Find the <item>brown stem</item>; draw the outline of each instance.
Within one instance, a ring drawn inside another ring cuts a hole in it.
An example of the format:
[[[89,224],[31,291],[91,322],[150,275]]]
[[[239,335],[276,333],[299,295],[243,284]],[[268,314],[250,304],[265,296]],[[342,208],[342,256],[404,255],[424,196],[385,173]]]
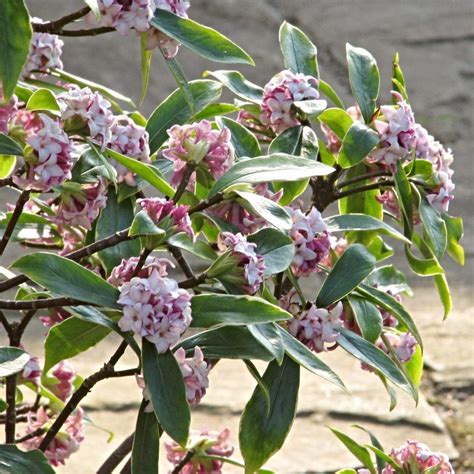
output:
[[[0,309],[15,310],[35,310],[47,308],[61,307],[66,306],[71,306],[75,305],[84,304],[84,302],[76,299],[65,297],[59,297],[55,298],[51,298],[32,300],[0,300]]]
[[[68,30],[63,30],[63,29],[56,31],[55,35],[56,34],[60,36],[71,37],[77,37],[96,36],[104,34],[111,32],[116,31],[114,27],[110,27],[104,26],[105,27],[100,27],[88,29]]]
[[[122,469],[121,468],[120,474],[131,474],[131,465],[132,461],[130,456],[129,458]]]
[[[36,437],[40,436],[45,433],[46,430],[43,428],[38,428],[38,429],[34,431],[31,433],[27,434],[22,437],[18,438],[16,438],[15,443],[21,443]]]
[[[174,195],[172,199],[176,203],[177,203],[185,191],[190,179],[196,168],[196,164],[192,163],[187,164],[187,165],[180,183],[179,184]]]
[[[16,225],[22,213],[24,205],[25,205],[29,198],[30,190],[23,190],[18,199],[14,210],[8,223],[4,234],[0,243],[0,256],[2,255],[12,235]]]
[[[349,185],[359,182],[378,177],[391,176],[391,173],[383,170],[375,172],[360,175],[351,179],[349,179],[337,184],[336,187],[340,189]]]
[[[189,214],[193,214],[194,213],[199,212],[205,209],[221,202],[224,198],[222,193],[218,193],[212,197],[199,203],[199,204],[189,209]]]
[[[135,432],[126,437],[123,441],[110,455],[98,469],[97,474],[111,474],[113,471],[131,451],[133,446],[134,436]]]
[[[168,249],[182,269],[187,278],[191,279],[196,277],[195,276],[192,269],[189,264],[186,260],[181,251],[178,247],[176,247],[169,245]]]
[[[201,274],[178,283],[178,287],[185,289],[189,289],[199,285],[205,282],[207,278],[207,273],[203,273]]]
[[[51,21],[42,23],[33,22],[32,25],[33,29],[35,32],[55,34],[64,26],[87,15],[91,11],[90,7],[86,6],[70,14],[64,16],[56,20]]]
[[[188,462],[190,462],[195,454],[195,450],[191,449],[185,455],[181,460],[175,467],[171,472],[171,474],[179,474],[184,467],[185,467]]]
[[[25,314],[21,320],[18,326],[17,333],[18,333],[18,337],[21,338],[27,326],[36,313],[36,312],[37,311],[32,309]]]
[[[151,253],[153,249],[145,248],[144,248],[141,253],[139,260],[132,274],[131,278],[136,277],[139,273],[143,267],[146,262],[146,260]]]
[[[384,180],[380,181],[355,188],[350,189],[342,192],[338,192],[336,195],[336,200],[355,194],[383,187],[389,186],[393,186],[394,182],[390,180]]]
[[[5,315],[1,310],[0,313],[0,322],[3,326],[5,329],[7,333],[7,335],[11,337],[12,329],[12,328]]]

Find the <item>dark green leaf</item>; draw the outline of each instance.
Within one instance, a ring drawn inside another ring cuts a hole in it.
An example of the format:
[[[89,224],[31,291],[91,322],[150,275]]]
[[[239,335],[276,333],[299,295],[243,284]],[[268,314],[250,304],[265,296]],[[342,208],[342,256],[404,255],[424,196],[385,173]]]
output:
[[[6,377],[19,372],[23,370],[23,369],[30,359],[30,355],[18,348],[14,347],[0,347],[0,378]]]
[[[316,301],[318,307],[326,307],[342,299],[359,285],[373,270],[375,266],[375,257],[362,245],[356,244],[347,248],[338,260],[321,287]]]
[[[245,408],[240,423],[239,439],[240,447],[245,462],[246,472],[254,472],[260,467],[274,454],[281,448],[289,432],[296,413],[297,398],[299,386],[299,366],[286,356],[281,366],[275,362],[271,362],[263,376],[263,380],[270,393],[270,410],[267,410],[267,403],[261,389],[257,386]]]
[[[3,474],[54,474],[54,469],[50,466],[46,457],[40,450],[25,451],[21,451],[17,446],[13,445],[4,444],[0,446],[0,472]]]
[[[234,147],[236,158],[247,157],[254,157],[262,155],[259,143],[255,136],[246,128],[232,119],[224,117],[218,117],[216,121],[221,129],[225,127],[228,128],[231,133],[231,142]]]
[[[294,101],[291,106],[298,111],[299,111],[311,118],[313,118],[317,116],[325,110],[327,106],[327,100],[303,100],[301,101]]]
[[[142,210],[137,213],[134,218],[130,227],[129,236],[143,235],[149,235],[164,236],[166,233],[166,231],[157,226],[145,210]]]
[[[90,148],[85,150],[79,162],[76,166],[82,163],[82,168],[87,170],[81,174],[90,174],[94,169],[94,174],[102,176],[113,183],[116,183],[117,179],[117,171],[106,158],[102,154],[97,146],[90,142],[89,141]],[[75,167],[73,172],[75,171],[76,167]]]
[[[23,156],[23,150],[21,146],[17,142],[11,138],[1,133],[0,134],[0,155],[10,155]]]
[[[349,72],[349,79],[353,95],[359,105],[363,117],[366,123],[370,123],[376,108],[376,103],[380,87],[379,72],[376,62],[372,55],[366,50],[362,48],[354,47],[348,43],[346,46],[347,59]]]
[[[192,296],[192,321],[191,326],[205,328],[220,324],[235,325],[261,323],[284,320],[289,319],[291,315],[282,309],[258,297],[235,295],[202,294]]]
[[[389,292],[393,295],[396,295],[400,293],[405,293],[409,296],[413,296],[413,292],[408,283],[405,274],[400,271],[393,265],[386,265],[378,268],[369,276],[367,281],[369,285],[373,286],[383,292]]]
[[[370,342],[375,343],[381,334],[383,324],[381,312],[374,304],[367,300],[358,296],[350,295],[348,301],[350,305],[357,324],[361,331],[363,337]]]
[[[185,447],[188,436],[190,423],[190,409],[186,397],[185,385],[180,367],[174,356],[169,350],[163,354],[159,354],[156,349],[155,345],[144,339],[142,352],[143,356],[143,371],[146,385],[154,411],[163,430],[172,438],[182,446]]]
[[[383,447],[379,441],[374,434],[370,431],[359,425],[354,425],[354,427],[359,429],[365,432],[369,435],[371,442],[378,451],[383,453]],[[382,471],[385,466],[385,460],[376,453],[376,461],[378,472],[382,473]],[[366,446],[370,449],[372,447],[368,446]],[[384,456],[389,456],[384,453]]]
[[[149,134],[149,144],[151,153],[156,152],[168,138],[167,130],[174,124],[182,125],[192,118],[194,114],[202,110],[220,97],[222,90],[222,85],[217,82],[208,80],[199,80],[189,82],[189,87],[193,97],[194,107],[194,112],[190,109],[186,99],[181,89],[177,89],[170,95],[154,110],[149,119],[146,128]]]
[[[269,154],[281,153],[285,153],[291,155],[299,156],[301,149],[301,143],[303,131],[303,126],[299,125],[287,129],[276,137],[270,144],[268,150]]]
[[[340,108],[345,110],[346,107],[336,92],[332,87],[331,85],[324,81],[325,80],[320,79],[319,82],[319,89],[321,93],[331,100],[336,107]]]
[[[343,109],[337,108],[328,108],[318,116],[318,119],[325,124],[342,140],[346,135],[348,131],[353,124],[353,120],[351,116]]]
[[[259,344],[266,348],[273,356],[277,363],[281,365],[285,353],[282,339],[279,333],[279,327],[273,323],[267,323],[263,324],[256,324],[248,325],[247,327],[250,333],[257,340]]]
[[[443,257],[447,249],[447,227],[439,212],[431,206],[424,196],[420,195],[419,198],[419,211],[421,220],[423,224],[425,233],[428,241],[436,257],[440,259]]]
[[[118,290],[104,280],[97,274],[66,258],[50,253],[39,252],[24,256],[14,262],[12,266],[25,274],[36,283],[55,293],[68,297],[77,299],[85,302],[113,308],[122,308],[117,302],[119,295]]]
[[[298,28],[285,21],[280,27],[279,36],[280,47],[283,55],[285,67],[295,73],[300,73],[312,76],[318,80],[319,76],[317,58],[317,51],[316,47],[309,39],[305,33]]]
[[[3,86],[3,100],[10,100],[23,67],[28,57],[32,35],[32,30],[28,11],[23,0],[2,0],[0,3],[0,29],[1,35],[0,62],[0,80]]]
[[[218,62],[229,63],[254,64],[253,60],[246,52],[225,36],[213,29],[200,24],[190,19],[180,17],[172,13],[161,9],[156,9],[154,18],[150,21],[151,25],[155,27],[183,45],[192,51],[208,59]]]
[[[54,94],[50,90],[46,89],[38,89],[31,95],[26,105],[26,109],[32,111],[46,111],[59,112],[60,108]]]
[[[349,129],[343,139],[340,151],[339,150],[338,163],[343,168],[349,168],[361,162],[379,142],[379,137],[377,133],[360,122],[355,122]]]
[[[185,75],[184,71],[179,63],[176,58],[167,58],[163,49],[161,49],[162,53],[171,72],[179,88],[182,92],[185,99],[190,109],[193,114],[195,113],[194,99],[189,86],[189,81]]]
[[[413,203],[411,186],[404,169],[400,162],[398,162],[396,171],[393,176],[395,181],[395,189],[402,213],[404,226],[404,233],[409,238],[411,237],[413,230]]]
[[[187,251],[192,254],[199,257],[207,260],[214,261],[217,257],[216,253],[209,244],[203,241],[199,240],[193,242],[189,235],[185,233],[178,233],[170,236],[167,240],[169,244]]]
[[[205,76],[211,76],[219,81],[236,95],[242,99],[248,101],[259,104],[261,102],[263,94],[263,89],[259,86],[247,80],[239,71],[225,70],[220,70],[216,71],[206,71]]]

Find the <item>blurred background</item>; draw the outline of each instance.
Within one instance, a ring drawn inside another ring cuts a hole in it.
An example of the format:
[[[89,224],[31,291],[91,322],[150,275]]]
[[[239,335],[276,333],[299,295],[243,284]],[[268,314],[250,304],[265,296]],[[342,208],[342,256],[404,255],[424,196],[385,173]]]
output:
[[[298,413],[293,429],[282,451],[269,462],[268,467],[282,473],[333,472],[339,468],[355,465],[355,461],[324,425],[335,426],[363,441],[363,436],[350,426],[357,423],[375,431],[387,449],[398,446],[407,439],[417,439],[457,459],[458,472],[474,472],[473,446],[474,424],[474,358],[473,339],[474,329],[472,257],[474,249],[472,212],[473,170],[472,138],[473,134],[474,40],[474,3],[470,0],[419,0],[415,1],[359,0],[191,0],[190,17],[224,33],[249,52],[256,62],[256,67],[238,67],[249,79],[263,86],[283,65],[278,43],[278,27],[284,19],[303,29],[317,46],[321,77],[331,83],[346,103],[350,103],[345,56],[345,42],[370,50],[377,60],[381,73],[381,99],[389,103],[391,63],[394,53],[398,51],[416,118],[440,141],[453,150],[456,190],[449,214],[464,217],[466,261],[464,269],[445,261],[454,300],[454,310],[447,322],[442,323],[443,312],[431,280],[410,277],[416,296],[407,303],[417,322],[425,341],[426,361],[423,395],[417,408],[401,393],[398,408],[388,415],[389,400],[380,383],[359,368],[359,363],[338,350],[324,357],[348,385],[351,396],[309,374],[303,374]],[[113,380],[97,385],[86,401],[87,412],[94,423],[116,433],[108,444],[108,433],[89,425],[81,451],[73,457],[58,473],[92,473],[125,436],[132,432],[141,395],[133,380]],[[63,57],[65,70],[111,87],[138,101],[141,87],[139,43],[137,37],[109,34],[95,38],[66,38]],[[241,362],[219,363],[211,373],[211,388],[193,415],[193,428],[219,430],[230,427],[233,441],[237,444],[239,416],[253,389],[254,383]],[[153,62],[149,91],[141,110],[148,115],[176,86],[164,61],[157,54]],[[31,14],[45,20],[56,19],[82,6],[81,1],[27,0]],[[115,350],[116,342],[111,335],[105,343],[71,362],[81,375],[88,376]],[[178,57],[189,79],[198,79],[205,70],[238,68],[212,63],[189,53],[182,48]],[[46,330],[39,324],[31,327],[25,346],[33,354],[42,355],[40,335]],[[24,251],[13,244],[7,259],[11,261]],[[0,200],[14,200],[14,195],[1,191]],[[401,258],[396,263],[406,270]],[[128,363],[135,364],[131,355]]]

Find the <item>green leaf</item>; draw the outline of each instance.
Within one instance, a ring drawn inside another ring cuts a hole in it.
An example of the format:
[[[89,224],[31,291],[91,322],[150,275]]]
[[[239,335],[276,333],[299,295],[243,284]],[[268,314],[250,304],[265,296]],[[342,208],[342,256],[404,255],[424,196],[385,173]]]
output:
[[[311,118],[318,116],[321,112],[325,110],[327,106],[327,101],[323,100],[304,100],[300,101],[294,101],[292,104],[292,108],[302,113]]]
[[[219,359],[223,358],[232,359],[255,359],[267,361],[274,359],[274,354],[267,348],[268,344],[262,344],[261,340],[253,334],[250,329],[256,326],[221,326],[200,333],[183,340],[179,345],[185,349],[188,355],[194,354],[194,347],[199,345],[207,359]]]
[[[207,260],[213,261],[217,258],[217,254],[208,243],[200,240],[193,242],[189,235],[185,233],[178,233],[170,236],[166,241],[172,246],[180,248],[194,255]]]
[[[166,231],[157,226],[144,209],[136,214],[130,227],[129,236],[148,235],[165,236]]]
[[[1,155],[0,153],[0,179],[2,179],[8,177],[12,173],[15,168],[16,162],[16,158],[15,156],[7,155]]]
[[[349,130],[353,124],[353,120],[351,116],[343,109],[337,108],[328,108],[321,113],[318,117],[319,120],[325,124],[342,140],[346,135]]]
[[[400,293],[405,293],[409,296],[413,296],[413,292],[407,281],[405,274],[400,271],[393,265],[386,265],[378,268],[369,276],[367,281],[369,285],[376,287],[379,290],[383,292],[389,292],[393,295],[396,295]]]
[[[339,150],[338,163],[343,168],[349,168],[361,162],[379,142],[379,137],[376,132],[360,122],[355,122],[349,129],[343,139],[340,151]]]
[[[218,62],[227,63],[254,64],[253,60],[246,52],[225,36],[213,29],[200,24],[190,19],[180,17],[172,13],[161,9],[156,9],[154,18],[150,22],[150,24],[180,43],[192,51],[208,59]]]
[[[249,360],[243,360],[248,370],[251,375],[255,380],[263,395],[267,404],[267,415],[270,409],[270,393],[258,370],[253,363]]]
[[[405,249],[405,253],[410,267],[413,272],[419,275],[424,276],[431,276],[444,274],[444,269],[440,265],[438,261],[434,256],[434,255],[430,258],[418,258],[411,252],[410,248],[406,244]]]
[[[210,75],[219,81],[237,96],[244,100],[258,104],[261,102],[263,94],[263,89],[259,86],[247,80],[239,71],[225,70],[220,70],[216,71],[206,71],[204,74],[205,78]]]
[[[352,214],[344,214],[332,216],[325,218],[325,223],[327,224],[329,232],[366,231],[376,231],[390,236],[396,239],[409,243],[411,242],[401,233],[394,228],[384,222],[383,221],[369,215],[365,215],[360,213],[356,213]]]
[[[296,181],[300,179],[315,176],[323,176],[331,173],[333,168],[318,162],[295,156],[282,153],[276,153],[271,155],[258,157],[253,159],[240,161],[227,171],[215,184],[209,193],[209,198],[233,185],[244,183],[248,184],[272,181],[276,180],[283,181]]]
[[[300,73],[312,76],[318,80],[319,76],[317,58],[317,48],[309,39],[305,33],[298,28],[285,21],[280,27],[279,36],[280,47],[283,55],[285,67],[295,73]]]
[[[98,175],[104,176],[105,178],[115,184],[117,180],[117,171],[104,156],[96,145],[89,141],[90,148],[85,150],[82,155],[80,161],[87,169],[86,173],[90,173],[92,169],[96,170]]]
[[[45,217],[26,212],[23,212],[18,220],[10,240],[15,241],[32,240],[44,237],[49,238],[52,236],[52,232],[55,228],[54,224]],[[0,237],[4,232],[12,216],[12,212],[6,212],[0,222]]]
[[[303,131],[303,126],[299,125],[297,126],[288,128],[280,134],[274,139],[272,141],[269,146],[268,151],[270,154],[281,153],[285,153],[291,155],[299,156],[301,149],[301,143]]]
[[[83,267],[79,264],[66,258],[53,254],[43,252],[39,252],[24,256],[15,261],[11,266],[22,272],[36,283],[59,295],[77,299],[85,302],[113,308],[122,308],[117,302],[119,295],[118,290],[108,283],[95,273]]]
[[[384,352],[352,331],[343,328],[339,328],[340,334],[337,339],[337,343],[344,349],[358,359],[381,372],[385,376],[396,385],[409,394],[417,401],[417,394],[416,390],[408,381],[405,376],[388,355]]]
[[[364,284],[359,287],[358,292],[374,303],[392,314],[399,322],[402,326],[406,327],[409,332],[411,332],[421,347],[424,347],[418,330],[410,314],[406,310],[403,305],[390,295],[382,291]]]
[[[463,223],[461,217],[453,217],[446,214],[442,214],[442,218],[444,219],[446,225],[447,231],[447,249],[449,254],[458,264],[463,265],[465,260],[463,247],[459,243],[463,235]]]
[[[445,320],[452,310],[452,300],[450,291],[446,277],[442,274],[433,276],[434,280],[444,309],[444,318]]]
[[[60,112],[60,108],[55,96],[50,90],[46,89],[37,89],[31,96],[28,101],[26,105],[26,109],[32,111],[45,111]]]
[[[176,58],[167,58],[164,49],[160,48],[167,65],[175,80],[179,88],[183,93],[183,95],[188,105],[190,110],[195,114],[194,101],[193,96],[190,89],[189,85],[189,81],[186,76],[180,64]]]
[[[0,80],[3,86],[3,100],[7,101],[11,98],[23,67],[28,57],[32,35],[32,30],[28,11],[23,0],[2,0],[0,3],[0,28],[2,45],[0,49]]]
[[[146,97],[148,89],[153,51],[148,50],[146,49],[147,39],[147,33],[145,32],[140,35],[141,62],[141,88],[140,105],[143,103]]]
[[[248,325],[247,327],[250,333],[267,351],[271,353],[278,364],[282,363],[285,353],[282,339],[279,333],[279,329],[277,325],[273,323],[266,323],[264,324],[256,324]]]
[[[194,111],[190,109],[186,99],[181,89],[177,89],[162,102],[154,111],[148,120],[146,128],[149,134],[149,141],[150,151],[152,154],[159,149],[168,138],[167,130],[174,124],[182,125],[192,118],[194,114],[199,112],[220,97],[222,90],[222,85],[217,82],[209,80],[199,80],[189,82],[189,87],[193,97]]]
[[[250,207],[250,210],[264,219],[270,224],[282,230],[290,230],[292,226],[292,221],[290,216],[286,210],[274,201],[258,194],[254,193],[235,190],[235,194],[239,196],[244,202],[244,207]]]
[[[235,295],[202,294],[192,296],[192,327],[201,327],[205,328],[220,324],[235,325],[261,323],[285,320],[291,318],[290,314],[277,306],[270,303],[258,297]]]
[[[404,364],[404,366],[408,375],[415,387],[419,387],[420,385],[422,375],[423,371],[423,356],[422,351],[419,345],[417,345],[414,354],[408,362]]]
[[[375,60],[371,54],[366,50],[362,48],[354,47],[347,42],[346,49],[350,84],[353,95],[359,105],[363,117],[366,123],[370,123],[373,115],[377,106],[376,103],[380,86],[379,71]]]
[[[132,223],[134,216],[134,201],[130,198],[119,203],[117,199],[117,195],[113,189],[109,187],[106,207],[101,212],[96,225],[96,240],[100,240],[113,235],[117,232],[126,229]],[[140,243],[136,240],[124,242],[101,251],[99,255],[106,268],[108,274],[121,262],[122,258],[126,259],[139,254],[140,250]]]
[[[392,65],[392,82],[394,85],[394,89],[402,95],[404,99],[408,102],[408,97],[406,89],[405,78],[402,70],[399,63],[399,52],[395,53]]]
[[[418,205],[421,220],[423,224],[425,233],[428,241],[435,255],[438,259],[442,258],[446,252],[447,248],[447,229],[446,224],[437,210],[431,206],[424,196],[420,195],[419,198],[419,207]]]
[[[285,234],[275,229],[265,228],[252,235],[248,236],[248,241],[257,244],[256,252],[264,258],[265,264],[265,268],[264,275],[272,275],[286,270],[290,265],[294,257],[295,249],[293,241]]]
[[[99,325],[95,322],[86,321],[75,317],[69,317],[60,323],[53,326],[49,331],[45,341],[45,363],[43,372],[44,377],[52,367],[63,360],[72,358],[91,348],[104,339],[113,330],[105,325]]]
[[[242,454],[245,461],[245,473],[253,473],[259,468],[274,454],[281,448],[288,434],[296,414],[297,398],[299,386],[299,366],[286,356],[281,366],[272,361],[263,375],[263,381],[268,388],[270,395],[270,410],[267,410],[267,402],[261,388],[257,386],[245,408],[240,422],[239,441]]]
[[[389,456],[384,454],[383,449],[383,447],[379,441],[374,434],[370,431],[359,425],[353,425],[354,427],[359,429],[365,432],[369,435],[371,442],[378,451],[383,453],[384,456],[389,457]],[[385,461],[384,457],[381,457],[378,453],[374,451],[376,455],[376,460],[377,468],[378,472],[382,472],[382,471],[385,466]],[[371,449],[371,446],[367,446],[367,448]]]
[[[169,350],[163,354],[159,354],[156,349],[155,345],[143,338],[143,347],[142,351],[143,359],[143,372],[146,385],[154,411],[163,430],[173,439],[179,444],[184,447],[187,441],[190,423],[190,409],[187,400],[185,386],[180,367],[174,356]]]
[[[370,455],[369,451],[354,440],[345,434],[335,429],[330,427],[330,429],[333,433],[346,447],[372,474],[376,474],[376,470]]]
[[[23,150],[21,146],[17,142],[11,138],[1,133],[0,134],[0,155],[10,155],[23,156]]]
[[[140,407],[136,424],[131,457],[131,474],[158,474],[159,451],[161,430],[154,412],[146,412],[145,409],[148,404],[144,399]]]
[[[241,109],[233,104],[221,103],[217,103],[215,104],[211,104],[207,106],[200,112],[195,115],[192,119],[192,121],[200,121],[206,119],[211,119],[215,117],[234,113],[239,111]]]
[[[0,446],[0,469],[2,474],[54,474],[54,469],[50,466],[46,457],[40,450],[22,451],[15,445],[4,444]]]
[[[323,94],[332,101],[335,106],[341,109],[345,109],[346,108],[344,104],[338,95],[335,91],[330,84],[321,79],[319,79],[319,89],[322,94]]]
[[[169,196],[173,196],[174,190],[167,182],[156,168],[150,165],[125,156],[111,149],[106,149],[104,153],[109,157],[117,161],[131,171],[135,173],[152,185],[159,191],[165,195]]]
[[[243,157],[254,157],[262,155],[259,143],[255,136],[246,128],[234,120],[224,117],[218,117],[216,121],[220,129],[228,128],[231,133],[231,142],[235,150],[235,156],[237,159]]]
[[[412,189],[407,177],[405,170],[399,161],[396,171],[393,176],[395,181],[395,189],[403,216],[404,232],[407,237],[410,238],[413,231],[413,210]]]
[[[336,384],[339,388],[345,389],[344,384],[337,374],[324,362],[320,359],[304,345],[287,332],[284,328],[278,327],[286,354],[298,364],[314,374],[332,383]]]
[[[358,326],[360,329],[363,337],[370,342],[375,343],[381,334],[383,325],[382,316],[380,310],[371,302],[363,298],[353,295],[351,295],[347,298]]]
[[[23,369],[30,359],[30,355],[18,348],[14,347],[0,347],[0,378],[6,377],[19,372],[23,370]]]
[[[348,247],[338,260],[321,287],[316,302],[318,307],[326,307],[342,299],[359,285],[373,270],[375,266],[375,257],[362,245],[356,244]]]

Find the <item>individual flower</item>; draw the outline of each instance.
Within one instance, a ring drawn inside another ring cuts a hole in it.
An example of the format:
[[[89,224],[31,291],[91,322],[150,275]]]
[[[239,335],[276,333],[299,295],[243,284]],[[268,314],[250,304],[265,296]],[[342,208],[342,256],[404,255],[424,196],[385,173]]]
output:
[[[158,271],[154,270],[148,278],[135,277],[121,286],[118,302],[123,306],[123,315],[118,324],[123,331],[133,331],[140,336],[154,343],[159,353],[163,353],[178,342],[181,336],[188,327],[192,319],[191,315],[190,294],[186,291],[179,288],[175,280],[168,278],[160,277]]]
[[[380,163],[384,168],[394,169],[398,161],[406,158],[410,159],[415,149],[417,135],[415,128],[415,121],[413,112],[410,106],[398,92],[392,91],[392,95],[397,98],[397,107],[391,106],[382,106],[380,110],[384,120],[378,119],[374,121],[374,126],[380,137],[380,143],[378,147],[369,154],[368,161],[372,163]]]
[[[296,276],[307,276],[314,272],[318,272],[318,264],[327,259],[330,249],[329,233],[321,215],[314,206],[309,213],[305,215],[300,209],[296,209],[289,207],[285,208],[292,218],[292,227],[289,232],[289,236],[293,241],[295,245],[295,254],[291,266]]]
[[[54,68],[59,69],[63,69],[63,64],[61,60],[62,50],[64,43],[57,35],[46,33],[33,33],[28,59],[23,69],[22,74],[23,77],[27,78],[32,76],[34,72],[45,72]],[[37,18],[33,18],[34,21],[41,22],[42,20]]]
[[[129,282],[134,275],[135,269],[140,259],[139,257],[132,257],[128,259],[122,259],[121,263],[113,269],[107,281],[113,285],[118,287],[124,283]],[[148,278],[154,270],[156,271],[160,277],[165,277],[168,275],[167,270],[168,265],[169,266],[174,269],[174,264],[169,260],[164,258],[148,257],[145,263],[136,276],[140,278]]]
[[[411,358],[416,350],[417,342],[411,333],[407,332],[398,334],[396,333],[388,332],[384,334],[386,338],[392,347],[396,355],[401,362],[408,362]],[[379,341],[376,345],[384,351],[384,352],[389,353],[389,350],[386,346],[383,341]]]
[[[317,352],[327,351],[325,344],[336,342],[339,335],[338,329],[343,327],[343,306],[342,302],[338,302],[333,308],[318,308],[313,304],[308,309],[301,312],[290,320],[288,324],[288,331],[311,350]]]
[[[158,225],[161,222],[166,218],[169,218],[170,224],[169,224],[174,232],[184,232],[194,239],[194,235],[190,218],[188,212],[189,207],[182,205],[176,205],[173,201],[155,197],[153,198],[145,198],[137,200],[137,202],[141,208],[145,211],[153,222]]]
[[[231,430],[225,429],[221,432],[211,431],[205,430],[200,431],[191,430],[187,446],[184,448],[173,441],[164,443],[167,454],[167,458],[175,467],[179,464],[187,453],[191,448],[195,453],[192,459],[181,469],[180,474],[221,474],[224,462],[220,460],[206,458],[206,456],[230,457],[234,450],[233,446],[228,442]]]
[[[150,163],[149,135],[145,128],[136,124],[134,121],[125,115],[116,116],[111,127],[111,138],[108,147],[124,155],[145,163]],[[117,180],[119,183],[124,182],[130,186],[136,186],[135,176],[134,173],[124,166],[114,160],[111,160],[117,171]]]
[[[222,257],[223,263],[221,268],[226,270],[222,274],[216,275],[221,279],[237,285],[243,289],[246,293],[251,295],[257,292],[263,280],[263,276],[265,269],[265,263],[263,257],[256,252],[257,244],[248,242],[246,237],[240,233],[234,234],[230,232],[223,232],[219,236],[217,245],[220,251],[224,253]],[[216,263],[216,268],[220,267],[220,263]]]
[[[110,102],[105,99],[97,92],[93,92],[89,87],[81,88],[77,85],[71,84],[66,92],[59,94],[57,98],[61,111],[62,120],[66,121],[65,128],[72,131],[81,130],[85,127],[88,127],[87,135],[92,139],[104,147],[110,142],[112,135],[112,127],[114,120]]]
[[[98,216],[101,210],[106,206],[107,200],[107,188],[104,180],[99,179],[96,183],[90,183],[82,185],[79,189],[70,192],[64,191],[60,196],[60,202],[56,209],[56,221],[60,224],[66,224],[70,226],[78,226],[90,230],[94,221]]]
[[[444,453],[431,451],[425,444],[413,440],[409,440],[397,449],[393,449],[389,456],[402,468],[403,472],[417,472],[422,473],[435,472],[438,474],[454,474],[455,472],[447,457]],[[385,468],[382,470],[382,474],[393,474],[397,471],[387,463]]]
[[[169,139],[167,146],[163,151],[163,155],[174,163],[174,172],[170,182],[175,185],[180,183],[182,179],[186,168],[189,162],[205,167],[216,180],[220,177],[230,168],[234,160],[234,150],[231,140],[230,130],[226,127],[221,130],[214,130],[211,123],[207,120],[203,120],[192,124],[182,125],[175,125],[168,130]],[[192,178],[191,183],[196,178]]]
[[[43,324],[46,328],[50,328],[56,324],[61,322],[67,318],[71,316],[71,314],[62,308],[48,308],[48,315],[39,317],[39,319]]]
[[[8,134],[9,126],[10,123],[13,122],[18,112],[18,99],[16,95],[13,95],[8,102],[5,103],[1,83],[0,86],[0,133]]]
[[[50,389],[57,397],[63,401],[66,401],[72,395],[74,388],[73,384],[76,374],[73,368],[65,361],[62,361],[53,367],[51,374],[58,381],[50,383]]]
[[[71,178],[71,171],[73,164],[73,160],[71,156],[71,143],[67,135],[60,126],[59,122],[52,119],[48,116],[44,114],[38,114],[42,122],[42,127],[34,134],[27,139],[27,143],[31,146],[32,151],[25,156],[25,161],[27,165],[26,178],[14,177],[14,181],[21,189],[35,189],[44,191],[48,191],[61,184],[66,180]]]
[[[72,454],[78,451],[84,438],[83,421],[83,411],[79,408],[74,413],[69,416],[64,424],[44,453],[51,465],[56,467],[65,464],[65,460]],[[30,434],[42,428],[46,429],[50,426],[51,421],[44,407],[40,407],[36,412],[29,412],[27,416],[28,418],[28,424],[26,434]],[[22,446],[28,451],[38,449],[45,435],[36,436],[22,443]]]
[[[191,406],[195,406],[199,404],[209,386],[209,381],[208,377],[211,367],[204,359],[204,355],[201,349],[196,346],[194,350],[194,355],[190,358],[186,358],[186,351],[181,347],[174,353],[175,357],[178,362],[182,372],[186,389],[186,397]]]
[[[300,73],[295,74],[289,70],[284,70],[273,77],[269,83],[265,86],[261,106],[261,110],[260,121],[265,125],[269,125],[275,133],[280,133],[289,128],[301,124],[293,107],[294,102],[319,99],[318,84],[318,80],[311,76],[306,76]]]
[[[30,356],[29,360],[23,369],[21,374],[21,378],[26,382],[30,382],[37,387],[39,386],[41,374],[41,367],[39,362],[39,358],[35,356]]]

